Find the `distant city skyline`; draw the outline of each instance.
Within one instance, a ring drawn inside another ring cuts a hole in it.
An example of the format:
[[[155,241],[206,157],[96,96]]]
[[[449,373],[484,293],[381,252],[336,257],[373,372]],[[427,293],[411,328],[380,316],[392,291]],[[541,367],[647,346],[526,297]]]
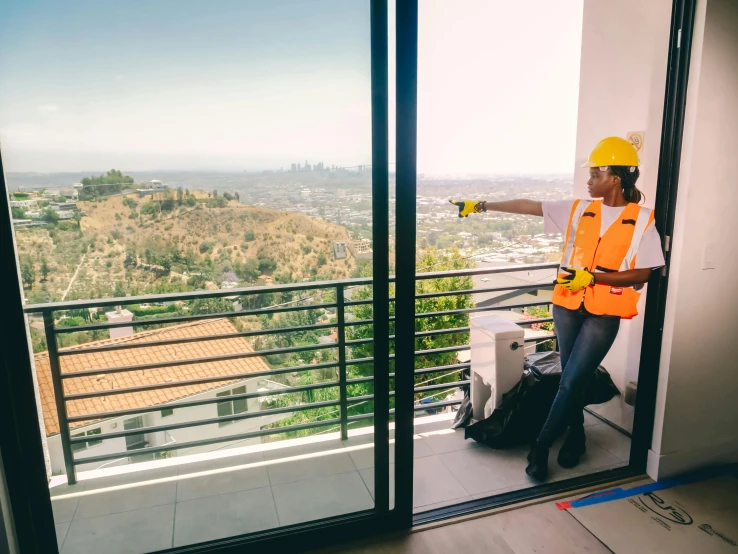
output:
[[[233,171],[288,170],[297,159],[342,166],[371,164],[369,2],[342,0],[275,0],[268,2],[120,2],[81,0],[61,3],[41,0],[6,2],[0,22],[0,143],[6,172],[97,172],[115,167],[127,171]],[[420,4],[419,39],[418,170],[430,174],[514,174],[571,173],[574,165],[582,10],[582,0],[527,0],[512,4],[496,0],[468,0],[463,3],[426,0]],[[391,82],[395,65],[390,58]]]

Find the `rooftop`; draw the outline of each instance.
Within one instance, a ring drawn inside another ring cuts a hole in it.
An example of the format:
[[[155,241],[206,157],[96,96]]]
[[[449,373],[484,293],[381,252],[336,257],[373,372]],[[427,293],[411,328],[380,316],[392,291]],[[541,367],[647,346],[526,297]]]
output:
[[[61,374],[159,362],[168,362],[254,351],[243,337],[185,343],[104,351],[97,351],[60,356]],[[64,380],[65,394],[75,394],[199,379],[216,376],[239,375],[270,370],[261,356],[184,365],[173,365],[162,368],[83,377]],[[220,381],[99,397],[67,402],[69,417],[119,410],[147,407],[166,403],[217,388],[234,381]],[[60,353],[117,344],[130,344],[191,337],[206,337],[238,332],[227,318],[200,321],[137,333],[124,337],[102,340],[62,349]],[[34,356],[47,437],[60,432],[48,354],[42,351]],[[78,422],[71,427],[86,425]]]

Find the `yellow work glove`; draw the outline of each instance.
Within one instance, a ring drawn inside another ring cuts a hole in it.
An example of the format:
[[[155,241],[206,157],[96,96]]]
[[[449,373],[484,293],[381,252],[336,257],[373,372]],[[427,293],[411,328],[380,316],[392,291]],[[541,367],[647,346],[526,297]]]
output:
[[[566,267],[562,267],[561,271],[568,274],[565,276],[559,276],[555,282],[556,284],[560,285],[570,292],[576,293],[589,286],[594,285],[595,279],[594,275],[586,269],[579,269]]]
[[[459,208],[459,218],[466,217],[471,213],[481,213],[484,211],[482,207],[482,202],[475,200],[466,200],[460,201],[450,200],[450,204],[451,203],[455,205]]]

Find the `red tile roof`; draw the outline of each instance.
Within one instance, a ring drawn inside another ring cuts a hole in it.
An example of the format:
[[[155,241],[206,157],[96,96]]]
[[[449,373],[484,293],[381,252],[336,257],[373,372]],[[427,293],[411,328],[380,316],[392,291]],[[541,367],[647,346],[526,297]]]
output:
[[[157,369],[150,369],[82,377],[64,380],[65,395],[192,380],[216,376],[225,376],[266,371],[270,369],[261,356],[238,359],[185,365],[175,365]],[[70,355],[60,357],[62,374],[89,370],[198,358],[254,351],[243,337],[232,338]],[[66,402],[69,417],[159,405],[224,386],[237,380],[225,380],[216,382],[197,384],[133,393],[125,393]],[[114,339],[106,339],[60,350],[66,351],[113,344],[136,343],[191,337],[236,333],[236,329],[228,319],[214,319],[152,330]],[[60,432],[49,362],[48,353],[42,352],[34,355],[47,437]],[[76,422],[71,427],[86,425],[90,422]]]

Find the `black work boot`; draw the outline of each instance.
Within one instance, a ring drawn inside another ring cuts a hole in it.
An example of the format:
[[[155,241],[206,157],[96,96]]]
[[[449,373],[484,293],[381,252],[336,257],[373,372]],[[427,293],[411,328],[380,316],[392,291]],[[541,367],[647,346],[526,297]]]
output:
[[[528,456],[529,463],[525,470],[528,475],[533,478],[540,481],[545,480],[548,470],[548,464],[549,448],[537,443],[531,447],[531,451]]]
[[[570,429],[566,439],[559,452],[557,459],[559,465],[565,468],[574,468],[579,462],[581,456],[586,452],[584,427],[575,427]]]

